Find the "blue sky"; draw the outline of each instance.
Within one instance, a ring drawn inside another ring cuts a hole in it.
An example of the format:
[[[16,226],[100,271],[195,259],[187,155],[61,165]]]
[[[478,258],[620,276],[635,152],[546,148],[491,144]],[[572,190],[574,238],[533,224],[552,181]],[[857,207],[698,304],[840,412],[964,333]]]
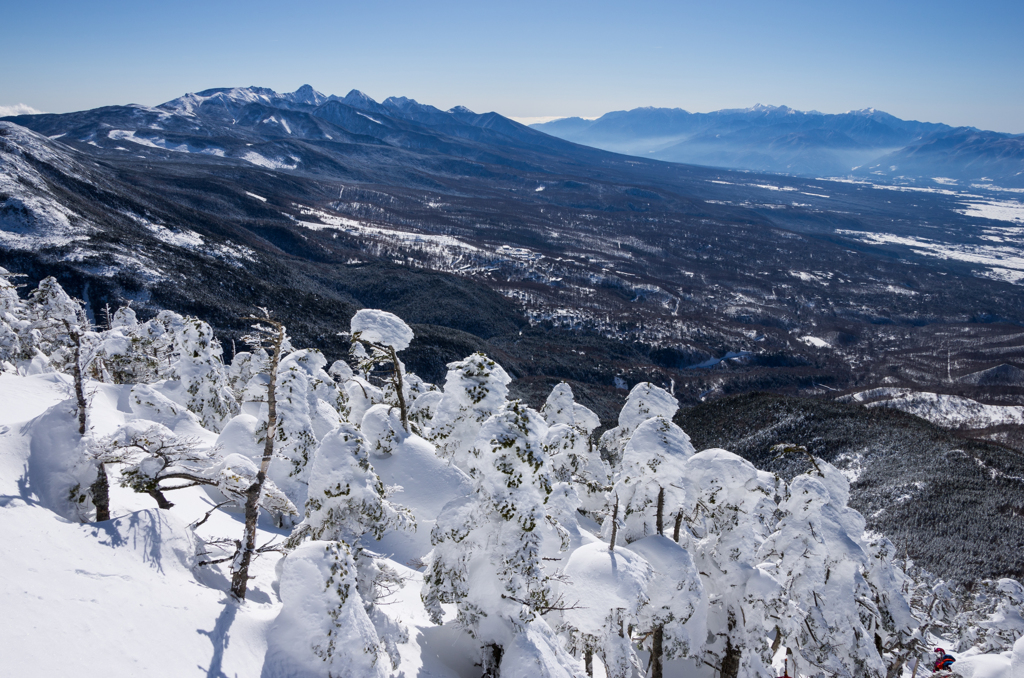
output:
[[[187,92],[218,86],[261,85],[288,92],[307,82],[325,93],[343,94],[355,87],[380,100],[389,96],[408,96],[444,109],[461,104],[479,112],[494,110],[511,117],[587,115],[642,106],[681,107],[695,112],[765,103],[833,113],[872,106],[902,117],[1024,134],[1024,2],[872,2],[773,2],[769,1],[637,2],[382,2],[216,2],[135,3],[35,0],[7,3],[2,15],[8,28],[0,45],[0,106],[23,104],[42,111],[63,112],[124,103],[158,104]]]

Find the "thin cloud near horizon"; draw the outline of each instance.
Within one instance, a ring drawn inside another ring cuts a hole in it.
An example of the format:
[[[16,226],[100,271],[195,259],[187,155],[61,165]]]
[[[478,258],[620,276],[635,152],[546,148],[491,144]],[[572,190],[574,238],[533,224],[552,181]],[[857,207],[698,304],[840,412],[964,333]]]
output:
[[[0,117],[4,117],[22,115],[27,115],[40,114],[44,112],[22,103],[11,105],[0,105]]]

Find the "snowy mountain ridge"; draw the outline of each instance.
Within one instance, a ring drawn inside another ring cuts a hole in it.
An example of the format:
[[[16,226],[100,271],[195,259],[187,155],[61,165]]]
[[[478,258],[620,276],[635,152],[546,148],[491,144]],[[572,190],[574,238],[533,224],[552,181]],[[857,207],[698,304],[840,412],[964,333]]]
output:
[[[809,177],[865,177],[880,181],[928,186],[935,176],[967,182],[993,181],[1003,187],[1020,187],[1024,160],[1021,150],[1021,137],[966,127],[955,128],[944,124],[903,120],[872,107],[835,114],[796,110],[789,107],[758,104],[752,107],[695,113],[678,108],[643,107],[626,111],[614,111],[592,120],[566,118],[530,125],[534,128],[570,141],[625,154],[669,161]]]

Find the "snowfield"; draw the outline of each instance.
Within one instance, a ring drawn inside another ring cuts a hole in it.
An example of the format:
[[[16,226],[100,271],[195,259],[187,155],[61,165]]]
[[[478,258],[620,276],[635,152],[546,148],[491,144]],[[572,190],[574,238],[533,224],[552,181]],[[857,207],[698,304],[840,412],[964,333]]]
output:
[[[1004,425],[1024,425],[1024,406],[1008,406],[986,405],[965,397],[925,392],[918,392],[903,388],[881,387],[841,397],[836,400],[861,403],[869,407],[891,407],[913,414],[945,428],[979,429]]]

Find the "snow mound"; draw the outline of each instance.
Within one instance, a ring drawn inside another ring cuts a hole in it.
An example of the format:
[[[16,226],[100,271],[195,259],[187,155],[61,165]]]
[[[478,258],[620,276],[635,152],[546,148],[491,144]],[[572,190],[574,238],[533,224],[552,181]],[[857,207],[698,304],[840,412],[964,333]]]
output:
[[[0,509],[0,534],[20,547],[7,550],[0,560],[0,599],[5,601],[0,623],[5,675],[34,676],[77,675],[87,677],[129,678],[153,674],[183,676],[200,674],[259,676],[268,606],[252,603],[243,611],[221,591],[201,585],[190,569],[196,546],[187,527],[172,512],[155,509],[140,511],[106,522],[86,525],[62,521],[45,509],[22,503]],[[243,651],[224,655],[229,636],[232,645]]]
[[[596,636],[601,635],[605,619],[594,610],[608,610],[623,609],[633,615],[647,600],[646,590],[653,573],[651,567],[645,559],[630,549],[619,547],[610,551],[607,543],[594,542],[584,545],[572,553],[566,564],[564,573],[571,583],[564,588],[568,603],[581,603],[578,607],[564,611],[564,620],[582,632]]]

